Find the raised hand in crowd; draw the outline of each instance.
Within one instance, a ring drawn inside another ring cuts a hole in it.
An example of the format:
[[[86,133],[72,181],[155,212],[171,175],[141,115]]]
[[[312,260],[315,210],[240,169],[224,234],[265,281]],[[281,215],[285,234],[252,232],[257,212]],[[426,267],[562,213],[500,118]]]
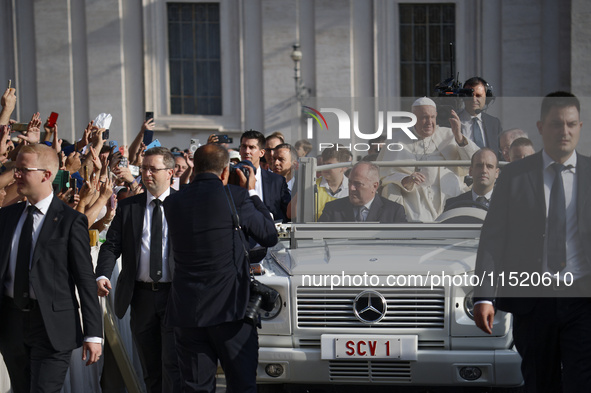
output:
[[[194,175],[194,170],[193,155],[194,154],[190,153],[183,152],[183,156],[188,166],[186,170],[184,171],[179,180],[180,184],[187,184],[193,179]]]
[[[76,151],[72,151],[66,158],[64,162],[65,170],[69,171],[70,173],[74,173],[79,171],[81,168],[82,164],[80,158],[80,153]]]
[[[117,203],[117,199],[112,196],[112,182],[111,185],[111,196],[107,199],[106,206],[107,207],[106,214],[100,219],[96,221],[91,225],[90,229],[95,229],[101,232],[108,228],[114,217],[116,212]]]
[[[103,167],[101,160],[98,154],[97,155],[97,150],[91,146],[90,145],[89,150],[90,150],[91,162],[93,166],[93,175],[98,176],[101,171]]]
[[[106,130],[106,129],[93,126],[90,141],[92,145],[96,151],[100,152],[103,146],[105,141],[103,138],[103,134]]]
[[[58,129],[57,122],[54,127],[51,129],[53,130],[52,135],[53,135],[52,142],[52,147],[58,154],[61,152],[61,148],[63,140],[58,138]]]
[[[143,154],[146,149],[146,145],[142,142],[140,144],[140,148],[134,153],[136,154],[132,154],[131,147],[130,149],[129,164],[139,166],[141,166],[143,159]]]
[[[212,134],[208,137],[207,144],[217,143],[218,141],[218,137],[215,133],[213,134]]]
[[[36,111],[33,115],[30,122],[28,124],[27,130],[22,133],[22,135],[19,135],[18,138],[31,144],[40,143],[40,128],[42,123],[40,117],[40,113]]]
[[[0,128],[0,162],[3,163],[8,160],[8,154],[11,148],[12,144],[10,140],[10,128],[6,125],[2,125]]]
[[[17,136],[21,142],[10,152],[9,157],[12,161],[16,161],[16,158],[20,149],[23,145],[39,143],[40,139],[40,131],[41,123],[40,116],[39,112],[33,114],[31,120],[28,124],[27,130],[22,132],[22,135]]]
[[[80,200],[76,208],[77,211],[84,214],[87,206],[91,205],[93,201],[94,197],[97,192],[96,187],[91,180],[84,182],[84,183],[79,192]]]
[[[131,173],[128,167],[115,167],[114,169],[113,167],[113,172],[117,178],[119,180],[126,183],[130,183],[134,182],[135,179]]]
[[[152,130],[155,128],[155,124],[154,119],[150,119],[143,122],[142,126],[139,132],[129,147],[129,162],[134,163],[136,157],[138,157],[141,151],[145,150],[145,146],[143,143],[143,139],[145,130]],[[140,166],[138,164],[134,164]]]
[[[94,121],[90,121],[87,126],[83,132],[83,135],[80,141],[75,142],[75,149],[76,151],[80,151],[86,146],[90,143],[91,133],[92,135],[92,130],[94,126]]]
[[[84,214],[87,216],[89,224],[89,228],[91,228],[97,219],[99,214],[102,209],[108,202],[113,192],[113,187],[111,178],[106,178],[106,180],[100,182],[100,187],[97,193],[94,193],[96,197],[90,206],[88,204]]]
[[[16,105],[16,89],[12,88],[8,88],[1,97],[0,102],[2,109],[0,113],[0,125],[6,125],[10,124],[10,117],[12,114]]]
[[[65,192],[63,194],[63,198],[59,198],[61,199],[72,208],[75,210],[80,200],[80,197],[76,188],[70,188]]]
[[[44,141],[49,142],[53,135],[57,130],[57,121],[54,126],[55,127],[50,127],[49,124],[50,117],[48,116],[43,126],[45,133],[44,137]]]

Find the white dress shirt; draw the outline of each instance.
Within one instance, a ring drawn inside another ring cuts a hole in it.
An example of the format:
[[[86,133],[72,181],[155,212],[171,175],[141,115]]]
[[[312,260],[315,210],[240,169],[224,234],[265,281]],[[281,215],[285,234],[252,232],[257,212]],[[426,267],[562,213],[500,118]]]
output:
[[[481,113],[480,113],[475,116],[470,115],[466,110],[462,110],[459,115],[461,123],[461,127],[462,133],[468,140],[474,141],[474,123],[473,119],[476,118],[480,128],[479,133],[480,131],[483,141],[484,147],[487,147],[486,139],[484,133],[484,125],[482,120]]]
[[[14,297],[14,280],[17,258],[18,248],[23,225],[27,215],[27,209],[31,204],[27,201],[24,209],[15,229],[11,244],[11,249],[9,261],[9,269],[7,279],[5,282],[5,294],[10,297]],[[33,231],[29,267],[33,256],[33,252],[49,207],[53,199],[53,192],[49,196],[40,201],[34,206],[38,209],[33,215]],[[30,297],[33,299],[37,299],[32,286],[30,286],[29,291]]]
[[[571,168],[563,170],[562,175],[565,193],[566,211],[566,248],[567,256],[566,266],[560,273],[561,280],[564,280],[564,273],[568,272],[572,273],[575,280],[591,273],[591,271],[584,262],[583,251],[578,230],[577,207],[577,192],[576,169],[577,159],[576,152],[573,152],[571,156],[562,164]],[[544,151],[542,152],[543,162],[543,168],[544,194],[546,206],[546,224],[545,233],[548,234],[548,213],[549,209],[550,195],[555,176],[555,172],[551,166],[555,161]],[[547,260],[547,235],[544,238],[544,272],[549,272]]]
[[[141,240],[140,253],[140,258],[138,268],[136,275],[136,280],[144,282],[153,282],[150,276],[150,254],[151,228],[154,206],[152,202],[155,198],[150,192],[146,192],[146,207],[144,215]],[[160,208],[162,212],[162,225],[163,223],[162,233],[163,237],[162,242],[162,276],[159,283],[172,282],[172,275],[170,271],[168,257],[169,253],[168,230],[168,226],[162,204]],[[163,202],[170,193],[170,187],[157,198]]]

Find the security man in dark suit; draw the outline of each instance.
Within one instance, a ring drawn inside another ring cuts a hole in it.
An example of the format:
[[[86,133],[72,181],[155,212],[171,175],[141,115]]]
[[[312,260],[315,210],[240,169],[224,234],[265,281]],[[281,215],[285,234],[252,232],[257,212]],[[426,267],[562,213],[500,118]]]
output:
[[[591,392],[591,302],[589,291],[591,287],[591,178],[591,159],[575,152],[582,126],[579,100],[570,93],[556,92],[544,97],[541,108],[541,117],[537,125],[543,140],[543,151],[505,166],[495,186],[494,195],[481,233],[475,275],[492,274],[498,279],[503,272],[506,280],[488,280],[476,289],[474,316],[477,326],[491,335],[495,312],[494,302],[498,309],[513,313],[513,336],[516,347],[522,358],[522,370],[526,392]],[[508,279],[513,272],[524,285],[508,285]],[[548,277],[545,281],[526,281],[526,275]]]
[[[248,192],[243,188],[230,185],[225,188],[229,177],[229,155],[226,149],[216,144],[208,144],[199,148],[194,154],[194,167],[196,175],[192,183],[167,199],[164,206],[169,225],[171,241],[175,254],[175,272],[167,312],[166,323],[174,328],[183,383],[183,392],[212,392],[215,388],[215,376],[219,359],[225,374],[228,390],[234,392],[256,392],[256,371],[258,360],[258,339],[256,327],[244,320],[250,285],[249,266],[244,255],[245,245],[234,225],[233,204],[236,209],[242,231],[264,247],[272,247],[278,240],[276,229],[266,206],[254,192],[254,177],[252,171],[247,181],[242,171],[236,171]]]
[[[265,155],[265,138],[261,132],[250,130],[243,133],[240,140],[240,153],[242,160],[250,160],[256,169],[255,174],[257,180],[255,189],[257,193],[272,214],[275,220],[280,220],[287,221],[287,207],[291,199],[290,193],[285,178],[282,176],[266,170],[262,169],[260,165],[260,159]]]
[[[335,222],[372,221],[386,223],[407,222],[404,207],[397,203],[388,200],[376,194],[379,184],[379,167],[369,162],[362,161],[356,164],[351,171],[348,182],[349,192],[349,196],[326,203],[322,214],[319,219],[320,222]]]
[[[464,206],[464,203],[475,203],[480,204],[488,209],[493,192],[494,186],[499,174],[498,161],[496,153],[492,150],[488,148],[482,148],[472,155],[469,173],[473,180],[472,190],[455,197],[447,199],[444,210],[445,212],[455,207]]]
[[[181,391],[180,373],[176,353],[173,330],[164,325],[164,316],[170,291],[173,271],[172,249],[168,240],[169,228],[167,217],[163,213],[162,203],[175,191],[169,187],[174,171],[175,160],[171,152],[162,146],[147,150],[141,167],[142,181],[148,191],[123,200],[119,204],[113,221],[108,231],[105,243],[101,246],[96,271],[99,296],[106,296],[111,288],[109,279],[118,258],[122,256],[122,269],[118,279],[115,295],[115,314],[122,319],[131,304],[131,317],[130,326],[140,359],[147,391],[154,393]]]
[[[52,182],[58,171],[58,159],[54,149],[42,144],[24,146],[18,153],[14,175],[18,193],[27,198],[27,202],[16,204],[0,209],[0,241],[3,245],[0,251],[0,318],[0,349],[9,372],[13,391],[17,393],[42,392],[60,392],[70,363],[72,350],[83,345],[83,360],[87,360],[87,365],[95,363],[101,355],[102,327],[102,314],[96,295],[86,216],[75,211],[53,195]],[[84,332],[80,322],[76,289],[80,297]]]
[[[499,119],[484,112],[488,106],[489,102],[492,98],[492,89],[488,83],[480,77],[472,77],[464,82],[464,89],[473,89],[472,97],[466,98],[464,101],[465,108],[459,114],[460,120],[462,124],[462,133],[479,147],[487,147],[494,151],[500,159],[502,157],[499,146],[499,137],[502,132],[502,127]]]

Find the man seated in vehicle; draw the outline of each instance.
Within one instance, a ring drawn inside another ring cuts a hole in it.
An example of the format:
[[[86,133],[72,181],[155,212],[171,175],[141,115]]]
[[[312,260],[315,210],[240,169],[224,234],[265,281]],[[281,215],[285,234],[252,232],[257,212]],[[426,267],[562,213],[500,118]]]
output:
[[[509,150],[510,162],[513,162],[534,154],[535,152],[532,141],[527,138],[519,138],[512,142]]]
[[[446,199],[456,196],[467,189],[463,182],[463,178],[468,172],[467,168],[453,167],[422,167],[418,165],[413,167],[401,167],[383,168],[380,173],[384,187],[382,195],[389,199],[403,204],[408,219],[412,221],[420,221],[427,222],[432,221],[443,212]],[[469,160],[478,149],[477,145],[462,134],[460,120],[456,112],[452,110],[450,121],[452,128],[440,127],[436,125],[437,111],[435,102],[427,97],[423,97],[416,100],[412,106],[412,112],[417,116],[417,123],[412,129],[418,139],[412,140],[401,130],[393,133],[392,140],[402,145],[403,149],[399,151],[382,150],[377,161],[415,160],[418,164],[422,161],[447,160]]]
[[[273,149],[269,168],[276,174],[283,176],[285,178],[290,195],[292,195],[292,190],[295,183],[295,175],[298,165],[298,161],[297,152],[294,147],[287,143],[283,143],[278,145]]]
[[[356,221],[360,222],[364,221],[386,223],[406,222],[406,216],[403,207],[399,204],[388,200],[376,194],[379,186],[379,169],[376,165],[369,162],[362,161],[356,164],[350,173],[348,187],[349,196],[326,203],[323,213],[318,220],[321,222],[352,222]]]
[[[473,179],[472,190],[455,197],[448,199],[446,202],[444,211],[452,209],[456,207],[469,207],[471,203],[475,206],[481,205],[488,209],[495,182],[499,174],[498,162],[497,155],[489,148],[482,148],[472,156],[469,172]]]

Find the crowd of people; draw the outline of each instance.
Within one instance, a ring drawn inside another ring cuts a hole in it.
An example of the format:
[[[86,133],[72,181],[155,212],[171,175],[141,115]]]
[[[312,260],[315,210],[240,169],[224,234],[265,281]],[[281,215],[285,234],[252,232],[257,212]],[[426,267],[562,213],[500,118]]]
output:
[[[96,295],[106,296],[113,290],[110,280],[117,258],[123,258],[115,295],[115,314],[121,319],[131,309],[131,329],[140,358],[147,392],[201,391],[214,385],[218,359],[223,366],[231,391],[255,391],[257,352],[256,324],[245,321],[250,279],[246,257],[252,249],[271,247],[278,241],[273,221],[289,221],[292,215],[290,202],[297,197],[296,177],[300,158],[313,153],[311,143],[304,139],[291,144],[278,132],[266,136],[252,129],[241,134],[238,152],[219,141],[216,134],[195,151],[161,147],[146,149],[143,134],[156,126],[152,119],[146,120],[129,147],[114,148],[105,138],[105,130],[90,121],[77,142],[69,143],[58,137],[58,125],[43,121],[37,112],[14,140],[12,115],[16,102],[15,89],[10,88],[2,95],[0,118],[0,206],[0,238],[7,245],[0,254],[0,282],[3,286],[0,314],[10,322],[0,325],[0,349],[6,362],[15,393],[28,392],[32,386],[49,386],[49,391],[60,391],[73,348],[83,345],[86,364],[95,363],[101,354],[101,316]],[[516,192],[505,182],[499,204],[495,184],[505,170],[498,167],[500,161],[514,162],[536,153],[526,133],[519,129],[502,130],[500,120],[484,112],[490,95],[488,83],[476,76],[465,83],[473,92],[460,112],[451,111],[450,128],[437,125],[437,104],[428,97],[417,98],[411,108],[418,121],[412,130],[417,140],[394,134],[392,138],[402,141],[403,150],[378,149],[356,164],[350,151],[338,145],[323,150],[318,157],[319,164],[351,163],[352,168],[343,167],[321,170],[315,182],[315,219],[322,222],[432,222],[445,211],[469,203],[509,217],[507,195]],[[560,127],[560,121],[577,122],[546,108],[538,125],[550,161],[570,158],[576,143],[548,130]],[[484,292],[475,312],[477,325],[490,333],[493,296]],[[107,232],[94,270],[90,256],[88,228]],[[421,161],[471,160],[469,168],[420,166]],[[479,264],[491,270],[500,265],[497,250],[478,255]],[[564,260],[563,270],[573,260],[586,263],[584,245],[574,241],[578,250]],[[417,166],[379,168],[380,161],[414,160]],[[75,287],[80,295],[84,332],[78,316]],[[517,349],[538,345],[522,338]],[[486,220],[485,232],[503,224]],[[67,176],[71,187],[65,187],[59,175]],[[525,368],[526,384],[535,373]],[[580,108],[569,101],[559,108]],[[566,195],[574,192],[572,178]],[[535,355],[525,352],[524,362]],[[589,269],[579,266],[582,277]],[[492,245],[481,242],[482,251]],[[548,112],[557,119],[547,120]]]

